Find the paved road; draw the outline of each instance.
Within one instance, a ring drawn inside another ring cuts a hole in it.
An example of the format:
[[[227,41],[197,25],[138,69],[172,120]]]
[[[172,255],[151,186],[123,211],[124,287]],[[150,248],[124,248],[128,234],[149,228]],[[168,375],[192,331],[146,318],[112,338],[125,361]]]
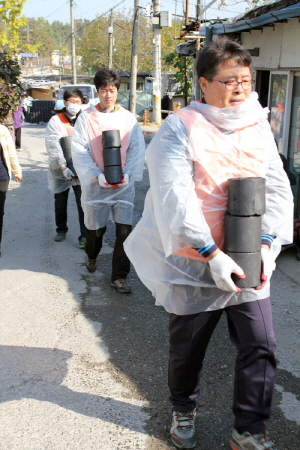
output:
[[[166,380],[168,344],[167,340],[168,316],[161,308],[156,308],[150,294],[132,271],[130,278],[134,294],[124,296],[111,289],[109,281],[114,228],[109,224],[97,271],[93,274],[88,273],[84,265],[84,251],[77,248],[78,227],[74,195],[70,193],[69,210],[69,232],[65,241],[59,244],[53,241],[55,233],[53,199],[46,186],[47,172],[47,159],[43,137],[45,126],[25,125],[23,132],[24,151],[18,154],[24,171],[24,180],[21,185],[11,182],[7,200],[0,270],[1,301],[0,306],[1,327],[0,338],[0,398],[0,450],[124,450],[165,450],[173,448],[168,441],[170,410]],[[300,366],[299,343],[300,264],[296,259],[293,249],[288,249],[280,256],[272,287],[275,326],[278,344],[277,356],[279,367],[273,407],[273,417],[268,428],[280,450],[299,450],[300,436]],[[235,352],[228,340],[225,320],[221,320],[208,351],[202,386],[202,395],[199,401],[197,425],[199,433],[198,450],[213,450],[226,448],[232,422],[231,403],[233,367]],[[137,184],[135,223],[139,218],[143,208],[144,197],[149,185],[145,169],[144,181]]]

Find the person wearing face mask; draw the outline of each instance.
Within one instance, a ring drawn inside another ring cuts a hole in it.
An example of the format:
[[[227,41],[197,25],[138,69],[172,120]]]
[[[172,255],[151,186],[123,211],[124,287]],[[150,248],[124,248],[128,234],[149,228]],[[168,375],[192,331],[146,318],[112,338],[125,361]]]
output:
[[[74,87],[67,89],[64,93],[64,107],[61,112],[51,118],[46,128],[46,132],[45,137],[46,147],[49,157],[48,186],[50,191],[54,193],[56,232],[54,240],[59,243],[66,238],[66,234],[68,230],[67,221],[67,206],[70,187],[73,189],[75,196],[78,213],[80,231],[78,247],[84,249],[86,240],[86,229],[84,223],[84,214],[81,205],[81,188],[79,179],[72,169],[68,167],[61,143],[61,138],[72,136],[75,123],[81,111],[82,105],[84,98],[81,90]]]
[[[149,145],[146,154],[150,183],[142,218],[125,242],[124,247],[140,278],[156,299],[156,305],[163,306],[170,315],[169,328],[169,353],[168,380],[172,410],[170,437],[174,446],[183,450],[196,447],[196,403],[200,392],[200,380],[205,353],[211,337],[222,315],[226,315],[230,340],[236,349],[236,356],[233,403],[233,428],[229,445],[232,450],[276,450],[266,431],[265,422],[269,419],[276,372],[275,342],[270,297],[270,281],[281,246],[293,241],[293,198],[288,179],[284,171],[267,117],[268,111],[259,104],[257,92],[252,91],[252,60],[249,52],[238,43],[226,37],[216,38],[200,51],[197,61],[197,74],[203,97],[202,101],[194,101],[167,118]],[[259,287],[238,289],[232,278],[233,273],[244,279],[244,272],[224,250],[224,223],[228,200],[228,179],[242,177],[263,177],[266,185],[266,213],[262,216],[261,235],[261,278]],[[210,435],[216,436],[220,425],[216,424]]]

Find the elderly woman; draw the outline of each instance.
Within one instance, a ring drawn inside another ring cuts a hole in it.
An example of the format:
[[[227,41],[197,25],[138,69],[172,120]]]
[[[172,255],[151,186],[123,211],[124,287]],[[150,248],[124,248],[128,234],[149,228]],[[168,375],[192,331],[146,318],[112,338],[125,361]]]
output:
[[[1,252],[2,230],[3,226],[4,206],[9,183],[11,176],[11,172],[15,177],[16,181],[21,181],[22,177],[22,171],[18,161],[18,159],[13,141],[10,133],[8,129],[4,126],[0,124],[0,255],[1,257]]]
[[[171,428],[171,441],[178,448],[194,448],[196,444],[195,420],[196,412],[196,400],[200,392],[200,374],[207,346],[214,330],[224,311],[227,316],[230,339],[237,349],[233,405],[234,423],[230,444],[232,450],[276,450],[265,430],[265,422],[269,417],[276,367],[274,352],[275,344],[270,301],[270,280],[281,245],[292,242],[293,201],[290,186],[282,165],[267,118],[267,113],[258,102],[256,93],[252,92],[251,55],[241,45],[226,38],[220,38],[205,47],[200,53],[197,62],[197,71],[203,98],[201,102],[194,102],[167,118],[147,150],[150,185],[142,218],[125,243],[125,249],[143,283],[149,288],[156,299],[156,305],[162,305],[170,315],[170,340],[169,385],[173,407],[173,418]],[[266,182],[266,210],[262,222],[262,262],[261,287],[240,290],[231,279],[232,272],[244,279],[243,270],[223,251],[224,235],[224,216],[226,212],[228,178],[263,177]]]

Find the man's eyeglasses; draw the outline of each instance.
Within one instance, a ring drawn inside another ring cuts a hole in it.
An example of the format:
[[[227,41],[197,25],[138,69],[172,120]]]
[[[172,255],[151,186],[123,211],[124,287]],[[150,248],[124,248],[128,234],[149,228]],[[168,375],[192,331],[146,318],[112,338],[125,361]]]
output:
[[[68,98],[67,103],[72,104],[80,104],[82,103],[81,99],[69,99]]]
[[[226,81],[219,80],[212,77],[205,77],[205,78],[213,81],[217,81],[225,85],[225,89],[229,91],[236,89],[240,84],[243,90],[246,90],[251,89],[254,82],[254,80],[253,79],[245,81],[242,81],[240,82],[232,80]]]

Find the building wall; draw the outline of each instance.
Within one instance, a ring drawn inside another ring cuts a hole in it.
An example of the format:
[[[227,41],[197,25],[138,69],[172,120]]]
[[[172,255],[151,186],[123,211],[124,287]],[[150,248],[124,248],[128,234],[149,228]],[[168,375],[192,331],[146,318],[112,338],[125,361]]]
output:
[[[253,62],[254,68],[277,70],[287,68],[291,69],[300,67],[300,25],[298,19],[289,19],[287,23],[275,23],[274,26],[266,26],[261,30],[253,30],[250,32],[241,32],[241,38],[242,44],[248,49],[252,49],[256,47],[260,48],[260,53],[258,57],[253,57]]]

